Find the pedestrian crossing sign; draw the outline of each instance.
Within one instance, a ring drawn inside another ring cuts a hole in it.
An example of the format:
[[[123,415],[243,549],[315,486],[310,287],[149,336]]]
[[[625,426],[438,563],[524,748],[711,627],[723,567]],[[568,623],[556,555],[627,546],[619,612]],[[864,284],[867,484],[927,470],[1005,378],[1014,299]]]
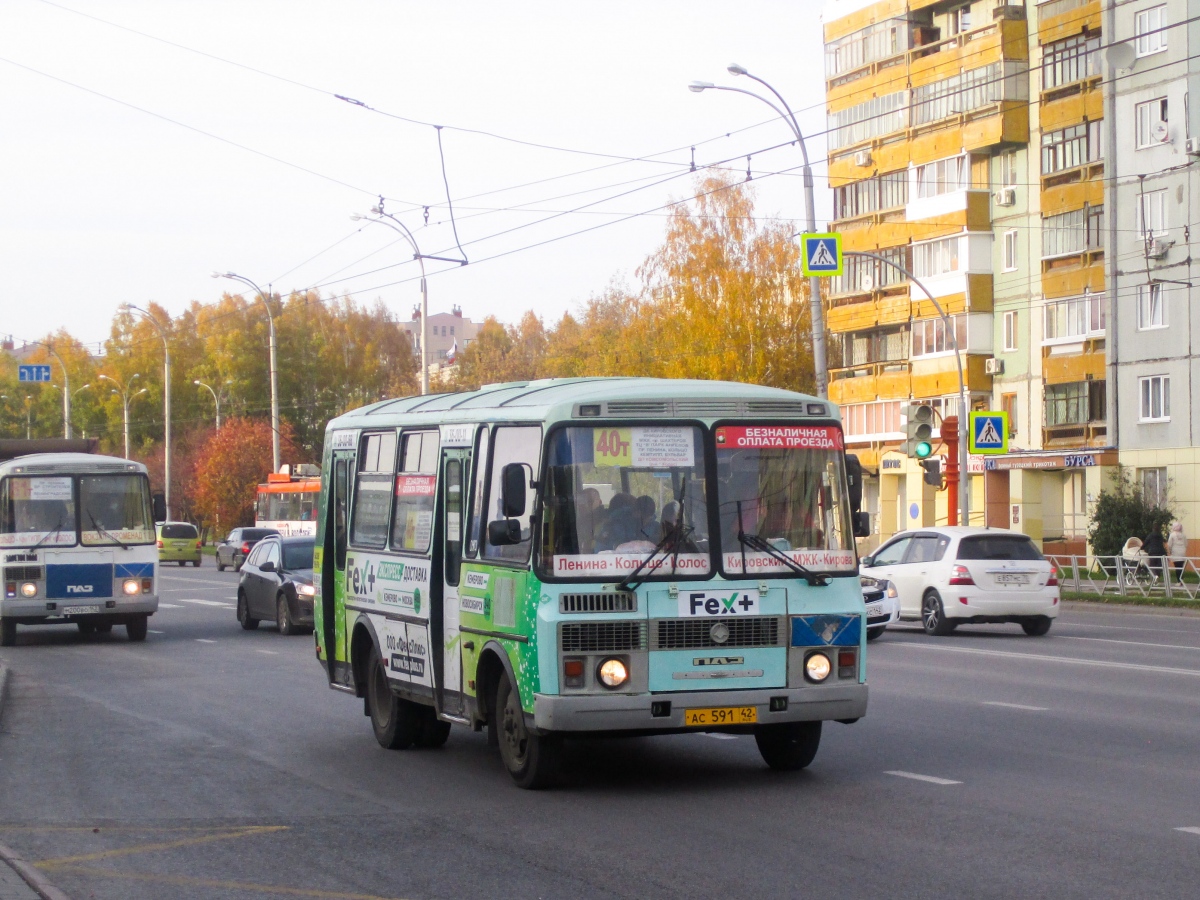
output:
[[[972,454],[996,455],[1008,453],[1009,424],[1007,411],[978,411],[970,413],[969,450]]]
[[[822,234],[802,234],[802,271],[805,276],[842,276],[843,269],[842,236],[837,233],[826,233]]]

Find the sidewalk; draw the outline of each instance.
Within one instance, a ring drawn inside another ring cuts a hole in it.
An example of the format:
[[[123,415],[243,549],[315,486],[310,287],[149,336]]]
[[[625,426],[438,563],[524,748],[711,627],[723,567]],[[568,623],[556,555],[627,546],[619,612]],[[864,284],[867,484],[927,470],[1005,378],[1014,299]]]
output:
[[[39,871],[6,846],[0,844],[0,900],[71,900],[67,896],[49,884]],[[0,722],[2,722],[5,697],[9,672],[7,664],[0,659]],[[38,890],[33,889],[30,884],[38,884]]]

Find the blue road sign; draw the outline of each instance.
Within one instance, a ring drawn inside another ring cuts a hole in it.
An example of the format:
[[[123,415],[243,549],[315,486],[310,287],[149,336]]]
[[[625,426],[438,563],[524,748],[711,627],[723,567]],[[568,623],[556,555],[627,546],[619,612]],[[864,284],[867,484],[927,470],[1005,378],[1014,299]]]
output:
[[[18,370],[18,378],[19,382],[45,382],[47,383],[51,381],[51,365],[19,365]]]
[[[822,234],[802,234],[802,271],[805,276],[839,276],[843,274],[842,236],[837,233],[826,233]]]
[[[1008,438],[1009,432],[1008,413],[1003,411],[979,411],[970,413],[969,452],[975,454],[1004,454],[1008,452]]]

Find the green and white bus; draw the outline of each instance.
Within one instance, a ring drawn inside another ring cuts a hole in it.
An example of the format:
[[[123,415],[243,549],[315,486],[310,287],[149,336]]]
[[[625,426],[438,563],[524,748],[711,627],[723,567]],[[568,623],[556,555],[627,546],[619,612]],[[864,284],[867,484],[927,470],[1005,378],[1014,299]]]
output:
[[[454,723],[486,731],[517,784],[537,788],[553,780],[563,737],[704,732],[753,733],[764,760],[776,769],[808,766],[817,751],[823,721],[854,722],[867,711],[864,611],[853,532],[862,517],[851,508],[842,431],[836,408],[824,400],[778,389],[712,381],[600,378],[548,380],[491,385],[474,392],[419,396],[380,402],[332,420],[326,431],[316,546],[315,648],[332,687],[362,697],[377,740],[387,748],[440,747]]]

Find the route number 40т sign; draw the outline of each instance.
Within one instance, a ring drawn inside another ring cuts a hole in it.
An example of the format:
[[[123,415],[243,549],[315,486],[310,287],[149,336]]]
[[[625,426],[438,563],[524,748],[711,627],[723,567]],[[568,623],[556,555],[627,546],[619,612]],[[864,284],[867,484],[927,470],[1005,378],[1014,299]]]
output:
[[[689,426],[662,427],[596,428],[593,432],[593,450],[595,465],[599,467],[613,467],[630,466],[642,468],[660,468],[678,466],[691,466],[695,465],[694,430]]]

